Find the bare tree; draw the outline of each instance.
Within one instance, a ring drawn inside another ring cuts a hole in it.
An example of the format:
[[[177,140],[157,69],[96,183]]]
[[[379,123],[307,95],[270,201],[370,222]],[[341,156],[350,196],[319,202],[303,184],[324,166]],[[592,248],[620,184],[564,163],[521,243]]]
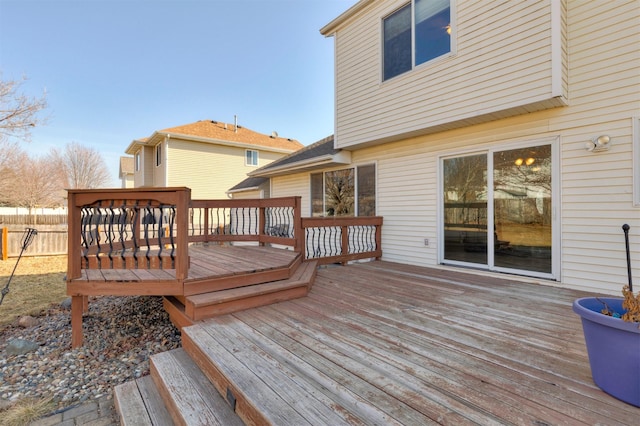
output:
[[[8,187],[10,190],[7,196],[7,200],[14,206],[21,207],[25,207],[29,209],[29,215],[32,216],[35,224],[34,209],[40,207],[56,207],[62,205],[64,200],[64,192],[59,184],[60,180],[55,178],[57,171],[56,167],[46,158],[31,158],[25,155],[23,155],[19,169],[17,168],[11,183]]]
[[[9,203],[12,197],[12,193],[15,189],[14,183],[18,178],[22,164],[28,159],[27,154],[21,149],[17,143],[11,143],[5,140],[6,141],[0,141],[0,203]]]
[[[31,135],[31,128],[45,123],[47,119],[39,116],[39,112],[47,107],[46,94],[39,98],[35,98],[29,97],[19,92],[20,86],[27,80],[24,77],[20,80],[4,80],[0,79],[0,142],[5,142],[8,138],[13,137],[28,141]]]
[[[3,80],[0,75],[0,202],[8,202],[14,187],[14,182],[22,163],[28,158],[18,143],[24,141],[29,141],[32,128],[45,122],[47,118],[41,118],[38,114],[42,110],[47,106],[45,94],[40,98],[30,98],[20,93],[19,88],[26,81],[25,77],[18,81],[14,80]]]
[[[111,182],[111,177],[104,160],[101,155],[96,149],[83,146],[75,142],[71,142],[65,146],[64,151],[52,150],[50,156],[51,162],[56,165],[62,174],[62,187],[73,189],[83,189],[105,187]]]

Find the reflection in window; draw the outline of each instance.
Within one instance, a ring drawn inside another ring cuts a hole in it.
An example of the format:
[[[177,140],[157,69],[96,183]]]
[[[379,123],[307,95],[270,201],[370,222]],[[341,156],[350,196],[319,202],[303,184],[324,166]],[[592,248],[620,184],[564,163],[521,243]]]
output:
[[[353,168],[311,174],[310,178],[311,186],[311,204],[312,216],[316,217],[323,216],[375,216],[375,165],[367,165]]]
[[[450,0],[414,0],[413,4],[408,4],[390,15],[383,20],[383,80],[389,79],[412,69],[413,65],[419,65],[450,52],[451,48],[451,23]],[[415,27],[412,35],[412,10],[414,17]],[[411,59],[414,53],[416,58]]]

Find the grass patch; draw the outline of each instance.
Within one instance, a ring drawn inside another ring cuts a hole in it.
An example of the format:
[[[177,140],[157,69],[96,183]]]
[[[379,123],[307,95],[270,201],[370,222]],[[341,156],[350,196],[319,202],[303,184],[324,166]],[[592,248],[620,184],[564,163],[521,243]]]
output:
[[[37,257],[22,257],[19,262],[9,288],[9,292],[0,306],[0,328],[14,321],[17,317],[25,315],[36,315],[54,303],[59,303],[66,298],[66,284],[64,280],[67,266],[67,256],[39,256]],[[0,261],[0,289],[5,287],[13,269],[16,265],[17,258],[10,258],[5,261]]]
[[[25,426],[38,419],[55,410],[55,404],[53,403],[51,398],[43,399],[32,399],[26,398],[19,401],[3,412],[0,412],[0,416],[2,417],[2,424],[8,426]]]

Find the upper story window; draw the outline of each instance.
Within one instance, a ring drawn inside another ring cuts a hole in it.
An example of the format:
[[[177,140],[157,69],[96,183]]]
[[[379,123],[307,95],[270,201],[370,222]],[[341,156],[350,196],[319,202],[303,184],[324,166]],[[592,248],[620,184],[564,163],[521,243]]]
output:
[[[245,153],[246,158],[245,161],[245,165],[250,166],[258,166],[258,151],[256,150],[246,150]]]
[[[134,161],[135,165],[135,170],[136,172],[140,171],[141,167],[141,155],[139,150],[138,152],[136,152]]]
[[[412,2],[383,19],[383,80],[389,79],[412,69],[413,67],[443,55],[451,51],[451,25],[450,0],[413,0]]]
[[[156,166],[160,166],[162,163],[162,146],[163,145],[159,144],[155,146],[155,164]]]

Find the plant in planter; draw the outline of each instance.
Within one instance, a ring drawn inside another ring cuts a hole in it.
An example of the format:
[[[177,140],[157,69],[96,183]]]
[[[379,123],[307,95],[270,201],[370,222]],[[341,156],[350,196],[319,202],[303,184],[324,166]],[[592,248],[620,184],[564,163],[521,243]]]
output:
[[[634,297],[632,282],[628,233],[629,227],[626,223],[623,227],[626,243],[628,276],[629,284],[623,287],[623,298],[611,298],[589,297],[577,299],[573,304],[573,309],[582,319],[582,323],[593,380],[605,392],[627,403],[640,407],[640,293]]]

